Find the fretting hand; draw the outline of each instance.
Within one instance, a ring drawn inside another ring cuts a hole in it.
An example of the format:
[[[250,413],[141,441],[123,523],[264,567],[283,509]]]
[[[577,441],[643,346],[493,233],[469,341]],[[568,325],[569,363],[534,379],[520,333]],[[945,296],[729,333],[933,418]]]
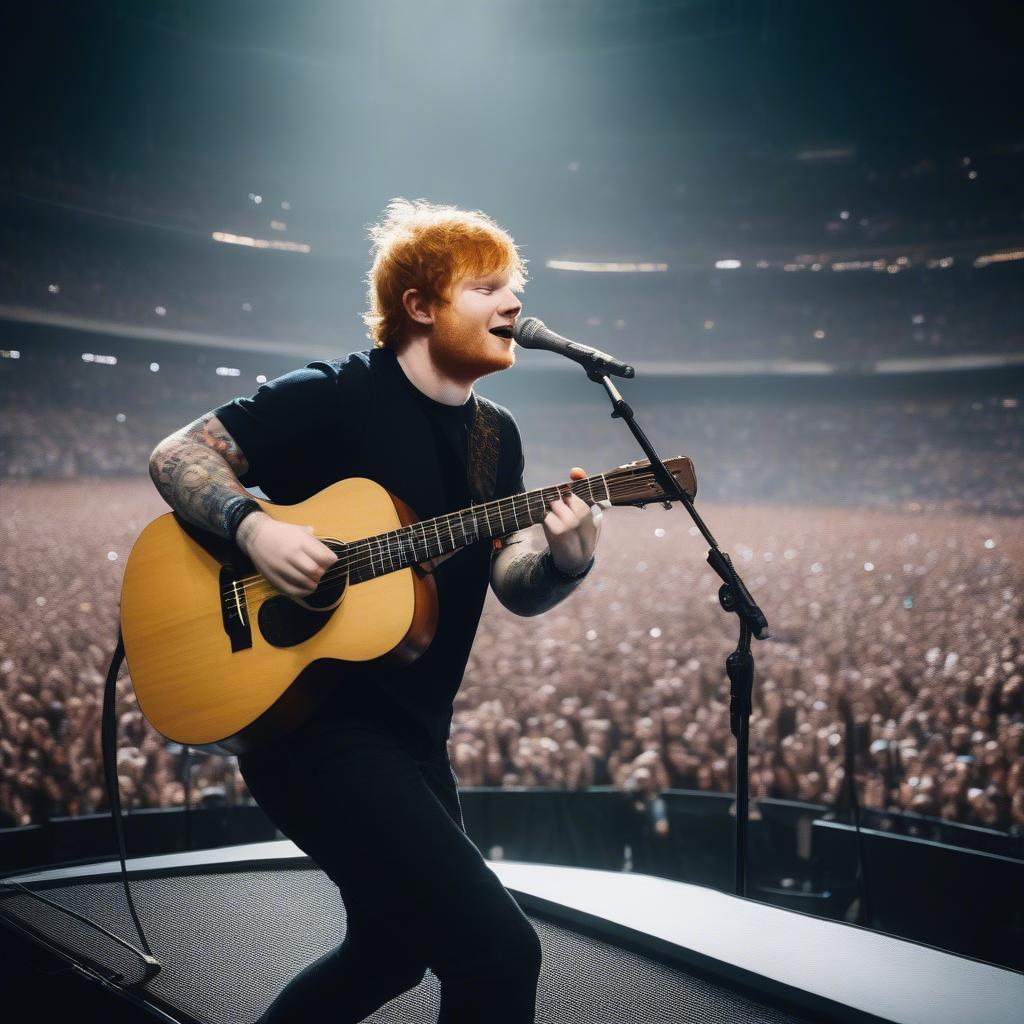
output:
[[[591,508],[575,493],[567,491],[564,496],[551,502],[542,524],[555,567],[570,575],[582,571],[591,560],[600,534],[602,511],[597,503]],[[573,467],[570,472],[570,480],[586,479],[587,474],[581,467]]]

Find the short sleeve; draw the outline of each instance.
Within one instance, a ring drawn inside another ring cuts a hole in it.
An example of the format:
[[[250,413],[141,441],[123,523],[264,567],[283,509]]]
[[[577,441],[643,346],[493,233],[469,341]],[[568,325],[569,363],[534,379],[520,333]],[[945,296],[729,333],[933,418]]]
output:
[[[315,362],[263,384],[252,397],[239,397],[213,410],[242,451],[250,468],[240,479],[245,486],[258,486],[273,500],[282,500],[278,495],[292,497],[309,475],[309,466],[329,440],[344,437],[365,422],[365,404],[368,399],[369,368],[357,352],[343,361]]]

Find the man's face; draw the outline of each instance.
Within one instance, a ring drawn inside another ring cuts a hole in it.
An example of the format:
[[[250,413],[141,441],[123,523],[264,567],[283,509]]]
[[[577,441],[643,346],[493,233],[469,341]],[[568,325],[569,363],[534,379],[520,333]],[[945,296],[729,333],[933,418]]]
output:
[[[468,385],[488,374],[511,367],[515,361],[515,341],[491,332],[504,329],[510,334],[515,320],[522,308],[521,303],[509,286],[507,273],[496,272],[491,274],[461,279],[452,286],[449,304],[436,303],[434,307],[434,323],[430,341],[431,357],[438,369],[451,379]]]

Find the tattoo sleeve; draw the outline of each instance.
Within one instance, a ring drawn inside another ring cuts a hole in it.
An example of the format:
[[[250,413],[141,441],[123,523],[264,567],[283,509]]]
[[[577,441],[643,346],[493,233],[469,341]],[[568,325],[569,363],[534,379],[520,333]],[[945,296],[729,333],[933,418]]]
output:
[[[565,579],[557,574],[552,564],[549,549],[542,552],[526,551],[509,556],[499,576],[492,585],[496,595],[504,606],[515,614],[528,617],[540,614],[555,606],[571,594],[584,579],[586,574],[574,579]]]
[[[157,446],[150,459],[150,475],[158,491],[171,508],[188,521],[224,537],[229,537],[232,512],[239,503],[251,500],[251,495],[237,479],[248,471],[248,463],[240,448],[218,419],[209,413],[167,438]]]

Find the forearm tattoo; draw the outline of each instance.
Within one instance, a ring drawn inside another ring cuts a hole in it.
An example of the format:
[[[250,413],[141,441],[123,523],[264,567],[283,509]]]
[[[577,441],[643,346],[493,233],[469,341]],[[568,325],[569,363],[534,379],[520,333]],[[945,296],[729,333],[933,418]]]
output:
[[[240,502],[251,501],[251,496],[237,478],[248,471],[247,460],[234,440],[212,414],[208,414],[168,438],[156,448],[150,462],[150,476],[164,500],[184,519],[224,537],[229,537],[232,514]]]
[[[567,581],[556,574],[552,565],[550,551],[539,552],[526,551],[516,556],[509,562],[501,579],[500,588],[496,591],[503,605],[515,614],[522,616],[532,616],[543,613],[559,603],[575,590],[585,577]]]

